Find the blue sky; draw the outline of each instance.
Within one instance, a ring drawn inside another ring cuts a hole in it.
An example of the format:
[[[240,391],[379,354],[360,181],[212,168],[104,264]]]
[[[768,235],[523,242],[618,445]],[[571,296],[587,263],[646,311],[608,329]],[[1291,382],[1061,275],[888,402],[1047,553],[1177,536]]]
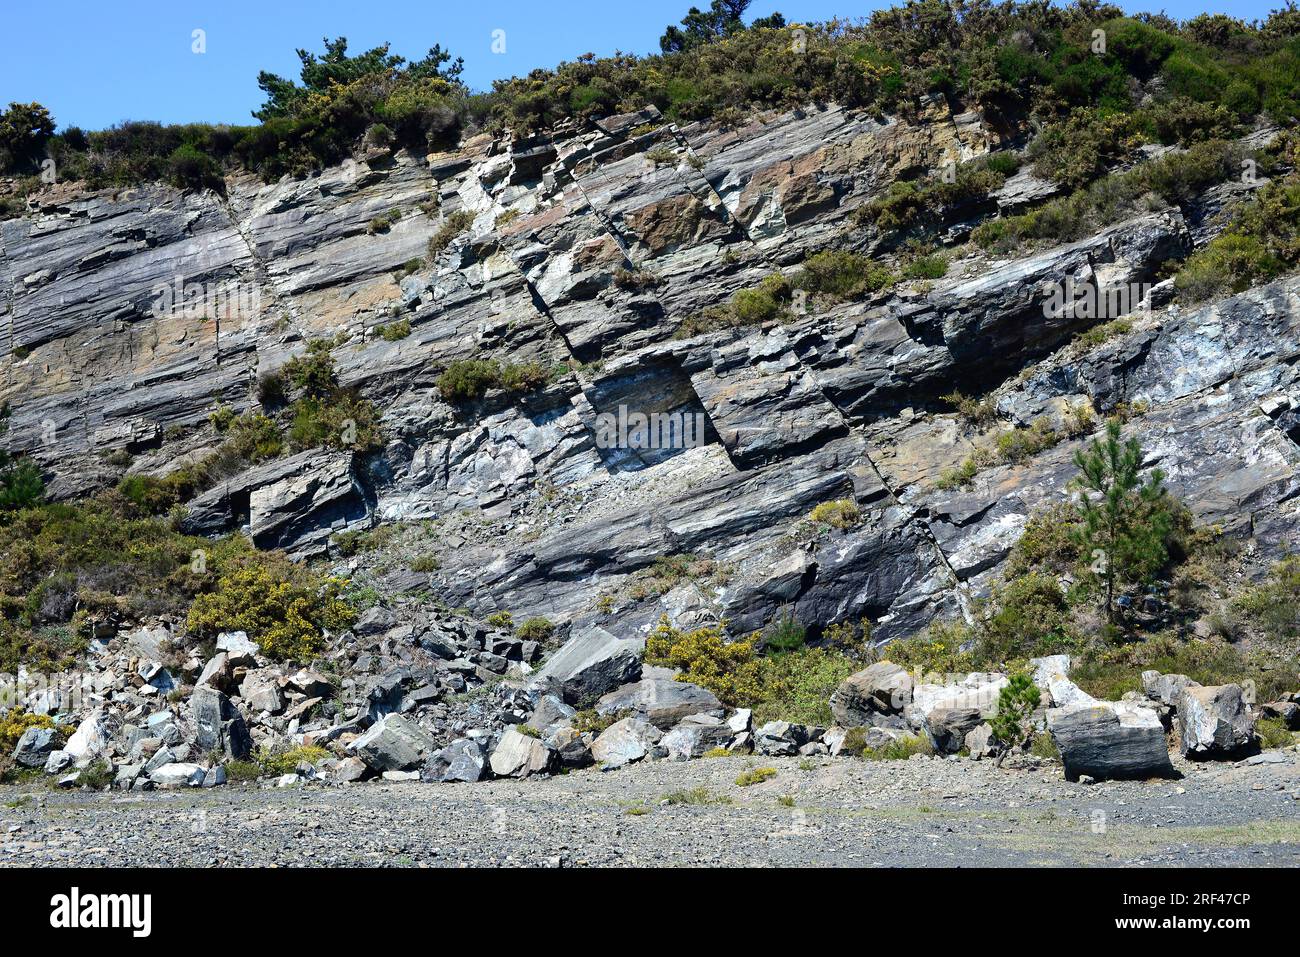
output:
[[[0,36],[0,103],[37,100],[48,107],[61,127],[101,128],[125,119],[246,123],[262,99],[255,77],[261,68],[297,78],[296,48],[320,50],[322,36],[346,36],[353,51],[390,41],[394,52],[415,59],[436,42],[465,58],[465,78],[475,90],[487,88],[494,79],[523,73],[589,52],[605,56],[618,49],[638,53],[655,52],[665,25],[678,22],[692,3],[705,8],[707,0],[375,0],[209,0],[184,2],[151,0],[64,0],[57,4],[34,2],[7,4]],[[879,0],[755,0],[749,13],[757,17],[779,9],[789,20],[825,20],[837,15],[855,19],[890,3]],[[1162,5],[1122,1],[1119,5],[1131,11],[1159,9],[1181,20],[1201,12],[1226,10],[1243,19],[1262,18],[1283,0],[1170,0]],[[206,31],[206,53],[192,53],[193,30]],[[492,53],[493,30],[505,30],[505,54]]]

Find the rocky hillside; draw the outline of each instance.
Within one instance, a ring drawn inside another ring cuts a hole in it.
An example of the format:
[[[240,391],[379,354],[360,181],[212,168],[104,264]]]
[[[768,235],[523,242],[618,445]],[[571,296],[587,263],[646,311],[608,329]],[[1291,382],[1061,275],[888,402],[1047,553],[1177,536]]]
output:
[[[1195,301],[1170,277],[1231,227],[1261,192],[1292,175],[1287,141],[1267,124],[1209,147],[1148,145],[1105,169],[1109,206],[1037,173],[1025,159],[1033,128],[932,93],[910,114],[886,115],[827,102],[730,121],[671,122],[655,108],[559,123],[535,135],[476,133],[446,153],[367,144],[341,165],[267,184],[248,173],[228,175],[223,191],[60,184],[27,195],[24,214],[0,221],[0,314],[9,446],[38,464],[53,502],[103,502],[198,555],[183,588],[166,568],[130,587],[183,596],[165,609],[86,598],[123,590],[77,565],[59,598],[52,568],[10,558],[8,596],[25,636],[73,624],[61,649],[93,681],[80,712],[49,699],[31,712],[84,719],[74,748],[56,748],[55,731],[20,763],[60,765],[106,753],[138,775],[174,763],[178,781],[203,780],[202,755],[326,747],[341,776],[415,769],[437,752],[442,775],[512,774],[554,770],[573,747],[587,759],[605,717],[638,714],[594,759],[616,765],[676,735],[666,754],[745,746],[782,754],[824,741],[813,720],[751,728],[743,694],[671,679],[691,666],[645,649],[664,615],[669,637],[707,632],[773,649],[783,622],[806,649],[853,648],[825,691],[899,639],[965,628],[952,651],[967,651],[1010,583],[1052,573],[1063,596],[1088,576],[1088,560],[1043,554],[1027,568],[1026,528],[1040,538],[1075,497],[1076,455],[1118,421],[1180,508],[1182,537],[1158,570],[1121,588],[1125,640],[1222,639],[1238,657],[1295,633],[1293,619],[1269,630],[1258,605],[1300,526],[1300,280],[1285,271],[1238,294]],[[353,612],[309,648],[273,648],[227,599],[186,614],[191,597],[223,594],[227,535],[245,535],[259,552],[283,550],[314,575],[346,580]],[[939,751],[970,750],[966,735],[991,714],[987,701],[943,731],[909,701],[887,710],[886,731],[923,727]],[[989,672],[1094,644],[1104,630],[1080,602],[1065,647],[1014,647]],[[672,442],[640,441],[636,423],[609,441],[608,422],[675,415]],[[1293,641],[1264,668],[1280,692],[1298,687]],[[1117,306],[1053,305],[1063,289],[1130,295]],[[1069,225],[1012,241],[1008,228],[1046,210]],[[1160,755],[1174,700],[1139,733]],[[1220,717],[1231,727],[1254,702],[1236,696]],[[560,722],[570,735],[545,741],[508,725],[543,732]],[[601,701],[593,726],[573,730],[573,717]],[[1224,628],[1214,615],[1241,606],[1240,628]],[[1272,175],[1239,176],[1242,160]],[[1196,597],[1170,594],[1191,579]]]

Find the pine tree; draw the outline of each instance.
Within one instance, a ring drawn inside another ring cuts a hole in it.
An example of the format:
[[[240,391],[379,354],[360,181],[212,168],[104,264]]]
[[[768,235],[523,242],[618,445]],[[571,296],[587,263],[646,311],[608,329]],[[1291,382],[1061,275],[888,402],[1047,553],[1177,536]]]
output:
[[[1116,582],[1147,581],[1168,559],[1167,543],[1173,523],[1169,500],[1163,484],[1164,474],[1157,468],[1144,483],[1139,476],[1143,453],[1136,439],[1121,440],[1118,420],[1109,421],[1105,440],[1094,441],[1087,450],[1076,452],[1073,463],[1081,470],[1076,482],[1087,492],[1079,502],[1084,524],[1074,535],[1102,588],[1104,610],[1110,623],[1116,620],[1114,599]]]
[[[1034,710],[1038,707],[1041,699],[1040,691],[1027,674],[1017,674],[1010,677],[1008,683],[1000,690],[997,711],[989,723],[994,736],[1000,744],[996,763],[1000,767],[1006,755],[1011,749],[1024,743],[1032,734],[1031,721]]]

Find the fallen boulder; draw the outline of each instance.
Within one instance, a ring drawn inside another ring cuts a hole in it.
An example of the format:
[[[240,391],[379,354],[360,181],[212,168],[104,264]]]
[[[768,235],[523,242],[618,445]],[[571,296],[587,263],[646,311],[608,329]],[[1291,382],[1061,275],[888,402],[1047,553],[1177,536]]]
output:
[[[221,751],[226,757],[237,760],[246,759],[251,751],[252,743],[248,729],[242,717],[224,693],[208,686],[194,688],[190,701],[191,713],[195,729],[195,744],[202,752]]]
[[[556,686],[565,702],[577,708],[588,707],[602,696],[627,683],[637,681],[641,675],[641,654],[644,649],[644,639],[620,639],[602,628],[592,627],[571,639],[550,658],[534,677],[533,686],[541,688]]]
[[[712,692],[692,683],[662,678],[642,678],[641,680],[624,686],[601,697],[594,708],[598,714],[605,715],[629,711],[646,720],[662,730],[668,730],[689,715],[715,711],[721,714],[723,706]]]
[[[1214,759],[1235,758],[1247,755],[1258,749],[1258,739],[1254,727],[1254,719],[1247,710],[1241,686],[1233,684],[1214,686],[1190,686],[1183,689],[1178,706],[1180,733],[1180,748],[1184,756],[1193,759]]]
[[[1095,779],[1146,778],[1173,775],[1163,727],[1155,711],[1124,702],[1097,701],[1093,703],[1079,703],[1046,711],[1048,729],[1060,753],[1067,779],[1076,780],[1083,774]]]
[[[900,714],[912,701],[914,682],[912,676],[902,667],[887,661],[882,661],[852,675],[839,685],[830,698],[830,709],[837,725],[847,728],[872,724],[875,716]]]
[[[420,780],[427,782],[461,782],[474,783],[488,776],[488,755],[480,743],[468,738],[462,738],[453,742],[432,756],[420,771]]]
[[[353,741],[351,748],[371,769],[376,771],[405,770],[413,768],[420,764],[425,754],[433,750],[437,743],[419,724],[395,713],[386,716]]]
[[[686,760],[700,757],[711,749],[727,746],[733,736],[730,728],[718,717],[706,713],[687,717],[664,735],[658,745],[667,752],[668,757],[675,760]]]
[[[28,727],[22,734],[15,746],[12,756],[15,762],[25,767],[44,767],[56,749],[58,733],[54,728]]]
[[[660,741],[663,735],[653,724],[636,717],[628,717],[614,723],[597,737],[591,747],[592,758],[608,767],[615,768],[643,759]]]
[[[522,778],[554,771],[559,763],[558,753],[541,740],[522,733],[512,726],[505,731],[491,756],[490,765],[493,773],[500,777]]]

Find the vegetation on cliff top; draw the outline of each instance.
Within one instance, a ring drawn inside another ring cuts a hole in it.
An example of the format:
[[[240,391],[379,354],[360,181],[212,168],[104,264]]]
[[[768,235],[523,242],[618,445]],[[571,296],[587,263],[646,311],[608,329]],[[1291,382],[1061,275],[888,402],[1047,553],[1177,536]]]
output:
[[[337,163],[358,147],[447,148],[466,129],[510,127],[520,133],[652,105],[677,122],[710,119],[735,124],[757,108],[788,108],[821,101],[908,115],[933,93],[985,111],[993,121],[1032,119],[1046,128],[1034,157],[1073,187],[1085,183],[1143,139],[1184,143],[1228,135],[1261,112],[1282,126],[1300,119],[1300,11],[1291,3],[1257,24],[1214,13],[1180,23],[1162,14],[1126,15],[1116,6],[1085,0],[1065,6],[980,0],[911,0],[854,23],[787,24],[781,14],[742,23],[748,0],[715,0],[707,11],[692,11],[662,37],[660,55],[585,56],[494,84],[491,92],[472,93],[461,80],[461,63],[436,44],[417,62],[392,54],[386,44],[352,55],[344,38],[326,40],[322,54],[299,50],[300,76],[296,81],[264,72],[257,79],[266,98],[252,126],[127,122],[106,130],[60,129],[40,103],[14,104],[0,117],[0,172],[31,175],[48,156],[63,180],[83,179],[96,186],[163,180],[180,186],[220,188],[222,172],[243,167],[271,180]],[[1135,103],[1133,81],[1155,80],[1154,103]]]

